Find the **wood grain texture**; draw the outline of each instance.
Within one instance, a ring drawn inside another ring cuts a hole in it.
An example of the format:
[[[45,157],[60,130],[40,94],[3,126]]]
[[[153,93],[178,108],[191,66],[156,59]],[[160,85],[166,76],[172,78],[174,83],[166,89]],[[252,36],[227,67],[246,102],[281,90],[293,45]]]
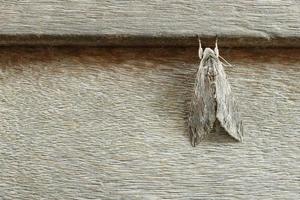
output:
[[[287,46],[300,47],[300,3],[296,0],[281,1],[277,0],[263,0],[257,1],[247,0],[241,1],[231,0],[223,1],[219,0],[215,1],[205,0],[198,1],[172,0],[142,1],[136,0],[126,1],[110,0],[102,1],[86,0],[82,1],[56,0],[49,1],[45,0],[13,0],[9,1],[2,1],[0,5],[0,45],[23,44],[39,44],[68,45],[75,44],[113,46],[142,46],[156,46],[179,45],[185,46],[196,45],[193,38],[197,35],[207,39],[212,39],[217,35],[221,38],[227,38],[227,40],[220,40],[220,46]]]
[[[244,143],[231,143],[220,135],[194,148],[190,145],[187,129],[187,118],[195,74],[199,63],[196,48],[134,49],[75,48],[71,49],[41,48],[0,48],[0,166],[0,198],[6,199],[173,199],[299,199],[300,133],[300,50],[287,49],[283,50],[237,50],[221,49],[220,54],[237,67],[225,69],[233,90],[239,103],[241,115],[244,121]]]

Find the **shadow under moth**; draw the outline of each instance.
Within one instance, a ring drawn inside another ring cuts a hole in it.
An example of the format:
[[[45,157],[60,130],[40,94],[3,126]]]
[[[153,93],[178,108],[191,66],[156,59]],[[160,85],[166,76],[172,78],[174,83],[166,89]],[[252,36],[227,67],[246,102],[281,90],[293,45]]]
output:
[[[196,146],[201,141],[209,134],[223,130],[229,135],[238,141],[242,141],[243,133],[243,127],[238,110],[237,104],[233,95],[222,64],[219,58],[219,52],[216,39],[215,49],[205,48],[204,53],[201,46],[201,42],[199,39],[199,57],[201,60],[197,73],[194,88],[194,93],[192,98],[188,123],[190,133],[190,137],[192,146]]]

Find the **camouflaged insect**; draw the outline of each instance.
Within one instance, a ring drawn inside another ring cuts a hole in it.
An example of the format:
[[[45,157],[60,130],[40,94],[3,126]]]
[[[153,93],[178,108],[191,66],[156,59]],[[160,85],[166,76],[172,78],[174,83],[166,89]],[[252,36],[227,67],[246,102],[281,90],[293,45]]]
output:
[[[243,133],[243,127],[238,110],[237,104],[233,95],[223,67],[222,63],[219,59],[219,53],[217,43],[214,50],[205,47],[204,53],[199,39],[199,41],[199,57],[201,60],[199,68],[196,77],[194,92],[191,103],[190,113],[188,121],[192,146],[196,146],[201,141],[209,134],[219,130],[224,129],[228,135],[239,141],[242,141]]]

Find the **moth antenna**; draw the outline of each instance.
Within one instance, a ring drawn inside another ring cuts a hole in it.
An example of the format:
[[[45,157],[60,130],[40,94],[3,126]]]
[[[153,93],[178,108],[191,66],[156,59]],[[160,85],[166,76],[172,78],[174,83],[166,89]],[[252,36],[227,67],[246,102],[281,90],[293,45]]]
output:
[[[228,66],[233,67],[235,66],[231,64],[221,56],[219,54],[219,57],[227,64],[224,66]],[[224,64],[224,63],[223,62],[223,64]]]
[[[199,42],[199,47],[198,54],[201,61],[203,54],[203,49],[202,49],[200,37],[198,38]]]
[[[219,53],[217,41],[218,41],[217,35],[216,37],[215,46],[214,51],[217,57],[219,57]]]

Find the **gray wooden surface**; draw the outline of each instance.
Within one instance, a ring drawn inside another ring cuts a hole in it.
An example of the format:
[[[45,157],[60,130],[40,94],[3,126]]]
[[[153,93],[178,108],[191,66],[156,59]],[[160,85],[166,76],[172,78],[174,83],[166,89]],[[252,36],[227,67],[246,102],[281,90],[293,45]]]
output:
[[[76,44],[93,45],[128,45],[133,46],[137,45],[154,46],[177,45],[186,46],[198,44],[193,40],[197,34],[204,38],[212,39],[217,34],[221,38],[227,38],[219,41],[221,46],[289,46],[300,47],[300,4],[298,0],[261,0],[257,1],[249,0],[242,1],[230,0],[225,1],[197,0],[188,1],[182,0],[153,1],[139,0],[122,1],[114,0],[101,1],[85,0],[78,1],[60,0],[40,0],[36,1],[30,0],[17,0],[5,1],[0,2],[0,45],[21,44],[41,44],[64,45]],[[161,37],[166,37],[162,41]]]
[[[0,199],[204,199],[299,199],[300,177],[300,81],[300,50],[231,50],[221,49],[220,54],[237,67],[225,69],[240,106],[241,115],[244,121],[245,134],[243,143],[236,143],[221,135],[209,139],[195,148],[190,145],[187,130],[187,117],[195,73],[198,66],[197,48],[165,49],[119,49],[75,48],[71,49],[41,48],[0,48]]]

